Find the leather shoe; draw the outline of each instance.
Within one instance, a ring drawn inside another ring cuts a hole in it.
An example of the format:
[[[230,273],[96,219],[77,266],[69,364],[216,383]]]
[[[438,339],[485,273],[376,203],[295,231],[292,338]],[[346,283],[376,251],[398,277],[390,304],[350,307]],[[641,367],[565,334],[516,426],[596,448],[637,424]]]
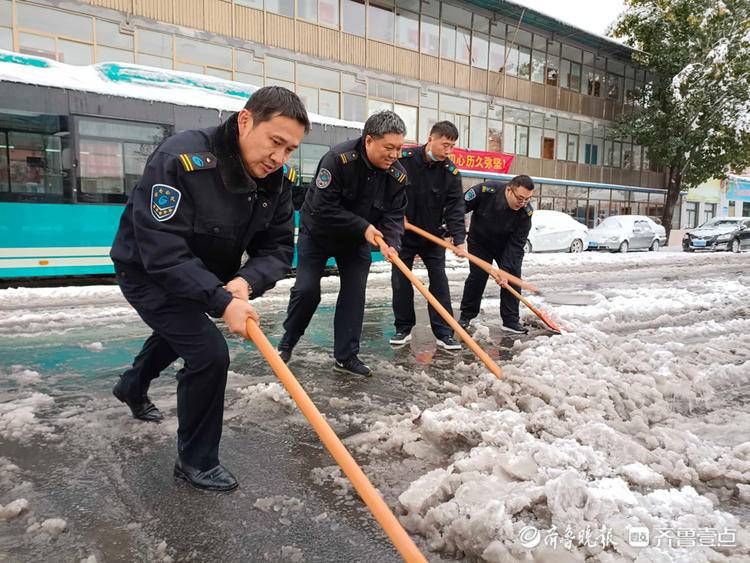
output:
[[[185,481],[194,487],[199,489],[217,491],[230,491],[238,487],[238,482],[234,476],[224,466],[220,464],[206,471],[202,471],[188,465],[178,458],[174,467],[174,477]]]
[[[160,422],[164,417],[157,407],[153,404],[145,393],[139,400],[133,400],[126,396],[122,387],[122,379],[115,384],[112,391],[114,396],[120,401],[124,403],[129,407],[134,418],[148,422]]]

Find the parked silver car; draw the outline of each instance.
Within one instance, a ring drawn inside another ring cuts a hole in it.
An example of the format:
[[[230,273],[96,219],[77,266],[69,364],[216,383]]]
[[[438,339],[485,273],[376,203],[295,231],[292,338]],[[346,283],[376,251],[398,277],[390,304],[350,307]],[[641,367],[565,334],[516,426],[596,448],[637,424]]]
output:
[[[667,241],[665,229],[648,217],[639,215],[608,216],[600,225],[589,231],[589,240],[588,249],[593,250],[608,250],[612,252],[627,252],[631,250],[646,250],[657,251],[661,246],[665,246]]]

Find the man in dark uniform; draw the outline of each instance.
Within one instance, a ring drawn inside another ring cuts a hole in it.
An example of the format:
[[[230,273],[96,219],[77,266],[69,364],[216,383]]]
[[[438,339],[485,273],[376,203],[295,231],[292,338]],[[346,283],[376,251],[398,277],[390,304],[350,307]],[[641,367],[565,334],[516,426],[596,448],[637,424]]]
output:
[[[499,267],[509,273],[520,277],[525,245],[531,226],[532,207],[529,203],[533,194],[534,184],[528,175],[520,175],[511,179],[507,184],[497,181],[486,182],[472,187],[464,195],[466,212],[473,212],[468,237],[468,252],[488,262],[496,261]],[[460,325],[467,329],[471,320],[478,315],[482,297],[488,277],[488,273],[471,263],[469,275],[466,280],[461,305]],[[502,280],[500,312],[504,331],[525,335],[529,330],[520,323],[519,301],[504,287],[508,280]]]
[[[147,396],[150,382],[179,357],[185,361],[177,376],[178,455],[173,474],[199,489],[230,490],[238,486],[235,478],[218,460],[229,355],[226,340],[207,315],[223,319],[231,332],[246,337],[246,320],[259,318],[248,299],[260,296],[290,271],[293,252],[293,216],[289,178],[285,178],[282,167],[310,127],[306,111],[297,95],[281,87],[265,87],[253,94],[243,109],[218,127],[180,132],[164,141],[153,153],[123,213],[111,252],[122,293],[153,332],[132,364],[112,390],[116,398],[127,404],[137,419],[159,422],[163,416]],[[244,251],[250,258],[241,266]]]
[[[304,333],[321,299],[320,282],[326,262],[331,256],[335,258],[339,272],[340,286],[334,320],[334,370],[368,377],[372,370],[358,358],[364,312],[366,284],[371,261],[371,251],[376,235],[381,236],[389,247],[388,254],[396,257],[402,234],[406,195],[407,173],[398,161],[406,132],[404,121],[392,111],[382,111],[371,116],[366,122],[361,137],[337,145],[322,158],[301,210],[300,230],[297,244],[298,258],[296,281],[291,291],[283,336],[278,347],[282,360],[289,361],[294,347]]]
[[[448,121],[440,121],[433,126],[424,146],[404,150],[400,161],[406,170],[408,178],[406,217],[410,223],[440,237],[444,236],[443,225],[445,225],[454,245],[462,248],[465,238],[465,218],[462,183],[459,171],[449,158],[458,138],[458,131],[454,124]],[[446,310],[453,314],[448,280],[445,271],[445,249],[408,230],[403,237],[399,257],[411,270],[416,255],[420,256],[427,269],[429,278],[429,290]],[[414,292],[411,282],[397,267],[392,266],[393,307],[396,333],[390,340],[391,345],[403,345],[411,340],[411,332],[416,323],[414,304]],[[455,339],[451,328],[433,308],[428,306],[430,324],[438,346],[448,350],[458,350],[462,346]],[[463,249],[459,254],[465,256]]]

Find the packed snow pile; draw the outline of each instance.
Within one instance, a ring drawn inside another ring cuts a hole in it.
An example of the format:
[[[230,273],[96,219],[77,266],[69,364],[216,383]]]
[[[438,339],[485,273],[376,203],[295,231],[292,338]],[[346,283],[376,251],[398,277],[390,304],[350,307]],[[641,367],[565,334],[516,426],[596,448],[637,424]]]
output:
[[[598,561],[717,561],[729,556],[740,562],[750,556],[750,535],[739,519],[718,505],[747,497],[750,483],[750,442],[745,431],[719,437],[716,423],[737,418],[726,391],[750,385],[750,287],[746,276],[731,280],[675,281],[645,286],[613,282],[591,307],[555,307],[572,330],[570,334],[515,342],[513,359],[504,365],[504,377],[499,381],[476,365],[473,380],[435,406],[398,417],[384,417],[366,432],[349,438],[347,443],[361,454],[423,460],[429,471],[414,480],[397,498],[406,529],[427,538],[430,550],[489,561],[578,561],[587,558]],[[474,335],[492,341],[492,331],[480,321]],[[485,300],[483,320],[488,318],[498,301]],[[698,420],[693,413],[717,409],[710,418]],[[555,268],[557,256],[547,263]]]

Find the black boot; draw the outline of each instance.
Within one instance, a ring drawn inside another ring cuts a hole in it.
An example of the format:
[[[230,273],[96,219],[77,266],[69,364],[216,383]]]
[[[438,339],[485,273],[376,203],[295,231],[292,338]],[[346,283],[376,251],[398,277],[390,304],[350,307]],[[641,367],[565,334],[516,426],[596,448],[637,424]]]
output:
[[[287,365],[290,360],[292,355],[292,349],[288,347],[279,347],[278,349],[278,353],[283,362]]]
[[[185,481],[194,487],[200,489],[218,491],[230,491],[238,487],[238,481],[223,465],[219,464],[213,468],[205,471],[201,471],[186,464],[178,457],[174,467],[174,477]]]
[[[126,396],[122,387],[122,379],[115,384],[112,391],[114,396],[120,401],[124,403],[129,407],[134,418],[148,422],[160,422],[164,417],[157,407],[151,402],[146,393],[136,400]]]

